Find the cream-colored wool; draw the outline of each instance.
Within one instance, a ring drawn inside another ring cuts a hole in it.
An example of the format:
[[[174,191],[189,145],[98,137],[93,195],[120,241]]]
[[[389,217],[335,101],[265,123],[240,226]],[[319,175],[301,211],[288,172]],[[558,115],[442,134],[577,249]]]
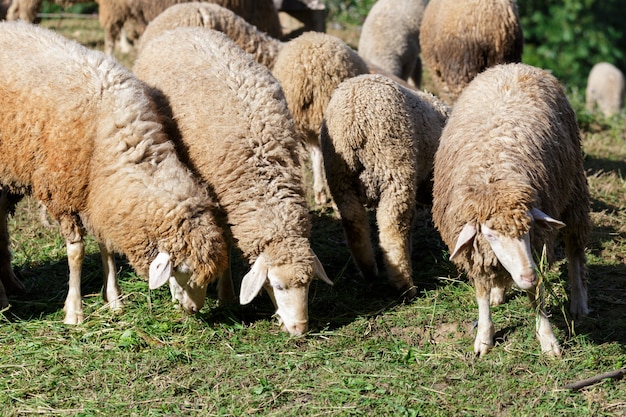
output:
[[[226,268],[226,241],[211,211],[215,205],[204,188],[178,159],[173,143],[167,139],[145,85],[118,63],[99,52],[88,49],[49,30],[19,22],[0,23],[0,104],[3,114],[0,124],[0,184],[11,193],[29,193],[44,203],[53,218],[58,221],[67,244],[70,267],[70,305],[66,304],[66,322],[79,322],[83,319],[80,304],[80,262],[85,229],[108,249],[125,254],[138,275],[148,275],[150,265],[160,252],[168,254],[174,268],[190,269],[196,285],[205,285],[212,281]],[[78,299],[73,294],[77,283]]]
[[[423,62],[436,84],[438,95],[450,104],[454,102],[465,87],[476,75],[493,65],[521,61],[523,49],[523,35],[515,0],[430,0],[424,12],[420,34],[420,44]]]
[[[169,7],[176,4],[189,2],[189,0],[97,0],[99,7],[99,21],[105,32],[105,53],[112,56],[114,45],[127,21],[131,21],[134,30],[138,35],[142,34],[146,26],[161,13]],[[278,38],[282,37],[282,31],[277,11],[272,0],[201,0],[199,1],[214,3],[231,10],[241,17],[269,35]]]
[[[305,332],[308,324],[306,293],[315,273],[328,280],[310,247],[311,220],[305,199],[299,162],[301,147],[280,85],[267,68],[256,62],[223,33],[203,28],[180,28],[164,32],[144,45],[134,65],[134,72],[154,88],[154,97],[160,97],[161,113],[172,116],[166,124],[169,134],[181,151],[182,157],[215,194],[223,212],[234,242],[252,266],[251,277],[261,270],[263,278],[255,292],[251,291],[245,276],[242,285],[242,298],[246,303],[264,286],[273,297],[279,315],[290,333],[299,334]],[[297,303],[301,314],[296,321],[281,300],[280,294],[294,290],[304,297]]]
[[[618,113],[623,109],[625,86],[624,75],[618,68],[611,64],[606,62],[602,62],[595,65],[589,73],[586,90],[586,108],[591,111],[595,111],[597,107],[607,118]]]
[[[333,91],[342,81],[357,75],[368,73],[369,69],[364,61],[351,48],[338,38],[324,33],[314,32],[307,32],[292,40],[283,42],[263,34],[240,17],[223,8],[207,4],[193,3],[173,6],[149,24],[143,43],[166,30],[183,26],[197,26],[221,31],[238,44],[242,49],[254,55],[256,61],[268,67],[281,84],[297,130],[310,152],[314,179],[313,189],[316,204],[326,204],[328,197],[319,142],[319,134],[324,111]]]
[[[590,231],[589,194],[584,170],[580,137],[574,113],[558,81],[546,71],[523,64],[506,64],[493,67],[478,75],[461,94],[444,129],[434,163],[433,221],[452,254],[465,225],[479,227],[486,226],[504,237],[518,239],[530,232],[531,248],[541,255],[543,244],[547,246],[548,257],[552,255],[552,247],[559,230],[555,227],[542,227],[543,222],[531,219],[530,211],[535,208],[566,225],[561,231],[569,266],[569,280],[572,290],[570,310],[574,318],[588,313],[585,277],[585,248]],[[483,296],[494,288],[505,288],[513,282],[482,233],[477,233],[475,238],[453,258],[456,265],[468,274],[476,286],[478,296]],[[490,346],[486,346],[477,353],[484,353]]]
[[[415,210],[418,185],[431,179],[434,156],[442,130],[448,117],[448,107],[431,94],[410,90],[381,75],[361,75],[343,82],[335,91],[328,105],[321,132],[321,142],[329,188],[339,211],[351,253],[363,276],[372,283],[379,277],[375,260],[366,208],[376,208],[380,244],[389,281],[410,298],[417,293],[413,285],[410,252],[411,229]]]
[[[428,0],[378,0],[371,8],[363,24],[359,39],[358,48],[359,55],[367,61],[406,81],[410,81],[413,86],[420,88],[422,73],[422,66],[420,56],[419,34],[422,18]]]

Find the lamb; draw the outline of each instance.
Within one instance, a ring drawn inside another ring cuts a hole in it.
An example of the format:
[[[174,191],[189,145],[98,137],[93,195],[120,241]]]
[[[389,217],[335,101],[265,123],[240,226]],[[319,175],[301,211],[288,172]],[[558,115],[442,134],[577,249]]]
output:
[[[606,117],[610,117],[620,112],[623,108],[624,94],[624,75],[617,67],[607,62],[602,62],[594,65],[589,75],[586,90],[586,108],[590,111],[595,111],[596,105]]]
[[[68,296],[65,302],[65,323],[72,324],[83,322],[80,290],[81,268],[84,257],[83,236],[88,232],[95,236],[106,260],[112,251],[123,253],[139,275],[149,275],[150,287],[154,288],[169,282],[184,308],[193,313],[202,307],[207,286],[226,269],[227,258],[225,237],[214,216],[215,204],[204,187],[178,158],[173,143],[168,140],[146,85],[114,60],[97,51],[90,50],[52,31],[21,22],[2,22],[0,26],[0,105],[4,112],[0,125],[0,184],[9,195],[31,194],[44,203],[53,218],[59,222],[61,232],[66,242],[70,275]],[[114,308],[119,307],[119,290],[113,271],[109,271],[105,289],[106,298]],[[3,281],[18,281],[10,270],[9,258],[2,256]],[[0,222],[6,230],[6,214],[12,208],[11,199],[0,205]],[[1,239],[0,255],[9,253],[6,239]]]
[[[371,283],[379,277],[370,236],[369,223],[365,207],[377,207],[376,215],[381,247],[389,281],[409,298],[417,294],[413,284],[410,254],[411,227],[413,222],[418,186],[431,178],[434,156],[442,130],[448,117],[449,108],[432,94],[408,90],[384,76],[367,74],[355,77],[343,82],[334,92],[327,108],[320,136],[329,189],[340,214],[350,251],[362,275]]]
[[[358,44],[358,53],[362,58],[419,88],[421,84],[422,72],[422,66],[420,56],[419,36],[422,17],[428,0],[378,0],[371,8],[363,24]]]
[[[140,42],[141,46],[154,37],[166,30],[182,26],[198,26],[222,31],[243,49],[254,56],[257,61],[268,67],[281,84],[298,132],[301,136],[309,149],[313,173],[313,191],[316,204],[325,204],[329,199],[319,141],[319,135],[324,111],[333,91],[342,81],[357,75],[368,73],[369,69],[364,61],[348,46],[337,37],[318,32],[307,32],[294,39],[284,42],[263,34],[241,18],[229,11],[215,5],[196,3],[173,5],[149,24]]]
[[[134,31],[139,35],[145,30],[146,25],[170,6],[180,3],[185,3],[190,0],[97,0],[99,5],[99,21],[105,32],[105,54],[112,56],[115,43],[127,21],[131,21]],[[261,30],[276,38],[280,38],[282,34],[278,13],[272,0],[200,0],[221,5],[231,10]]]
[[[252,266],[243,279],[240,291],[240,304],[248,304],[264,287],[273,300],[284,329],[294,336],[306,333],[308,326],[308,289],[314,275],[332,285],[309,243],[311,223],[301,178],[298,152],[301,148],[280,85],[267,68],[256,62],[223,33],[198,27],[169,30],[144,45],[134,64],[134,73],[154,88],[153,95],[158,102],[171,138],[181,150],[184,160],[215,194],[232,239]]]
[[[574,113],[557,79],[546,71],[520,63],[498,65],[479,74],[461,94],[443,131],[434,163],[433,212],[434,223],[451,252],[450,259],[470,276],[475,286],[479,312],[478,329],[473,350],[482,356],[493,347],[494,328],[490,315],[490,291],[494,291],[499,299],[501,291],[513,282],[527,293],[534,307],[538,305],[537,334],[543,352],[560,356],[560,349],[545,312],[532,251],[542,253],[543,244],[551,262],[555,238],[561,229],[567,261],[571,288],[570,311],[574,319],[587,314],[586,267],[585,248],[590,230],[589,193],[584,171],[580,137]]]
[[[521,62],[523,47],[523,34],[515,0],[430,0],[424,11],[420,35],[420,45],[423,61],[434,81],[440,97],[450,104],[456,100],[463,89],[477,74],[494,65],[504,63]]]

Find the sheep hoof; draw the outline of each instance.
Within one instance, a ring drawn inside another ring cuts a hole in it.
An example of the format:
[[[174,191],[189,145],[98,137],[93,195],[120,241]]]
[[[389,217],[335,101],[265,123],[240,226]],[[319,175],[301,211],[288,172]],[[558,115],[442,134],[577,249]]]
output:
[[[73,325],[83,324],[84,319],[82,311],[80,312],[67,312],[64,320],[64,324]]]

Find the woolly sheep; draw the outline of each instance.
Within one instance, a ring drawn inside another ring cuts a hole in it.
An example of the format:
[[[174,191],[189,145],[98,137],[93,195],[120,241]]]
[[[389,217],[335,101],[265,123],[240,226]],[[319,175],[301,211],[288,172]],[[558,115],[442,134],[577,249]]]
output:
[[[226,268],[227,255],[225,238],[211,211],[215,205],[205,189],[178,159],[173,143],[168,140],[145,85],[114,60],[99,52],[90,50],[49,30],[21,22],[0,22],[0,105],[4,112],[0,125],[0,185],[13,194],[30,193],[44,203],[53,218],[59,222],[61,232],[66,242],[70,275],[69,290],[64,309],[66,323],[80,323],[83,319],[80,291],[81,264],[84,258],[83,237],[87,231],[95,236],[106,259],[110,251],[122,252],[139,275],[149,275],[150,286],[154,288],[167,283],[179,289],[177,296],[186,309],[194,311],[202,306],[207,285]],[[105,294],[112,307],[119,307],[119,290],[112,270],[109,274]],[[10,258],[3,256],[3,272],[10,271]],[[0,223],[5,227],[7,210],[3,210]],[[4,240],[0,255],[9,253]],[[10,204],[0,204],[2,208],[9,208]],[[18,281],[10,272],[10,280]]]
[[[561,228],[567,258],[571,293],[570,310],[574,318],[587,314],[586,269],[585,248],[590,230],[589,195],[583,164],[580,138],[574,113],[558,81],[546,71],[523,64],[502,64],[494,67],[477,76],[461,94],[443,131],[434,164],[433,213],[434,223],[451,252],[450,259],[467,273],[474,283],[479,310],[478,329],[473,350],[483,356],[493,345],[494,328],[490,315],[490,290],[500,299],[502,290],[513,282],[527,293],[537,311],[537,335],[543,352],[559,356],[560,349],[542,305],[541,289],[537,297],[538,278],[531,251],[541,254],[544,243],[550,262],[556,236]]]
[[[134,31],[141,35],[147,24],[169,7],[176,4],[189,2],[186,0],[97,0],[99,4],[99,21],[105,32],[105,53],[112,56],[115,43],[126,21],[132,21]],[[233,11],[247,21],[274,37],[280,38],[282,34],[278,13],[272,0],[201,0],[223,6]]]
[[[410,255],[410,240],[418,186],[431,178],[434,154],[449,111],[446,105],[431,94],[409,90],[382,75],[361,75],[345,81],[335,90],[328,105],[321,131],[321,142],[329,188],[340,215],[352,256],[363,276],[371,282],[377,279],[378,271],[370,238],[369,222],[365,207],[377,207],[376,215],[381,247],[389,281],[410,298],[417,293],[413,285]]]
[[[7,11],[7,20],[21,20],[28,23],[33,23],[37,20],[37,16],[42,4],[42,0],[9,0],[10,5]],[[54,0],[54,2],[62,7],[68,7],[76,3],[85,3],[91,0]]]
[[[264,287],[273,300],[284,329],[294,335],[304,334],[308,326],[307,296],[311,279],[316,276],[331,284],[320,262],[311,249],[309,240],[311,221],[304,195],[298,157],[299,144],[280,85],[267,68],[258,63],[221,32],[201,28],[180,28],[168,31],[144,45],[134,65],[135,73],[153,87],[164,115],[171,114],[166,125],[171,137],[182,151],[184,159],[215,193],[235,243],[252,266],[243,279],[240,292],[240,302],[247,305]]]
[[[605,116],[609,117],[620,112],[623,108],[624,92],[624,75],[617,67],[607,62],[602,62],[595,65],[590,72],[588,79],[586,90],[586,108],[591,111],[595,110],[596,106],[600,109]]]
[[[463,89],[477,74],[494,65],[504,63],[521,62],[523,47],[523,35],[515,0],[431,0],[425,8],[420,35],[420,44],[423,61],[435,83],[439,96],[449,103],[453,103]]]
[[[361,57],[375,65],[406,81],[410,81],[414,86],[419,87],[421,83],[422,67],[420,56],[419,36],[421,21],[428,0],[378,0],[372,7],[367,15],[362,28],[358,44],[358,52]]]
[[[199,26],[223,32],[247,52],[253,54],[256,61],[268,67],[281,84],[298,132],[304,140],[309,150],[312,164],[314,197],[317,204],[327,203],[328,197],[319,140],[319,133],[325,108],[334,89],[343,81],[354,76],[370,72],[367,66],[359,55],[338,38],[321,32],[307,32],[294,39],[284,42],[263,34],[240,17],[225,9],[214,5],[198,3],[191,3],[172,6],[149,24],[140,43],[144,44],[154,37],[166,30],[183,26]]]

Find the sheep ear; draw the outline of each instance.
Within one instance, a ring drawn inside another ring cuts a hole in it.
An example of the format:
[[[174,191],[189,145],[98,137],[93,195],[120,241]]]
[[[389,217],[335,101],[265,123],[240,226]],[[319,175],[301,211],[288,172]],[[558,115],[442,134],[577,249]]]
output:
[[[152,290],[160,287],[169,281],[169,279],[172,275],[172,263],[169,255],[165,253],[159,252],[159,253],[152,263],[150,264],[149,271],[149,288]]]
[[[313,261],[314,275],[329,285],[334,285],[334,284],[329,278],[327,275],[321,262],[314,252],[311,249],[311,252],[313,256]]]
[[[259,293],[268,278],[268,266],[262,253],[254,263],[249,272],[243,278],[240,291],[240,304],[245,305],[251,302]]]
[[[476,236],[477,230],[476,226],[469,223],[466,223],[459,235],[456,242],[455,248],[450,256],[450,260],[452,260],[471,244]]]
[[[537,208],[533,208],[530,210],[530,214],[536,222],[542,222],[546,226],[551,227],[559,229],[567,225],[566,224],[549,216]]]

